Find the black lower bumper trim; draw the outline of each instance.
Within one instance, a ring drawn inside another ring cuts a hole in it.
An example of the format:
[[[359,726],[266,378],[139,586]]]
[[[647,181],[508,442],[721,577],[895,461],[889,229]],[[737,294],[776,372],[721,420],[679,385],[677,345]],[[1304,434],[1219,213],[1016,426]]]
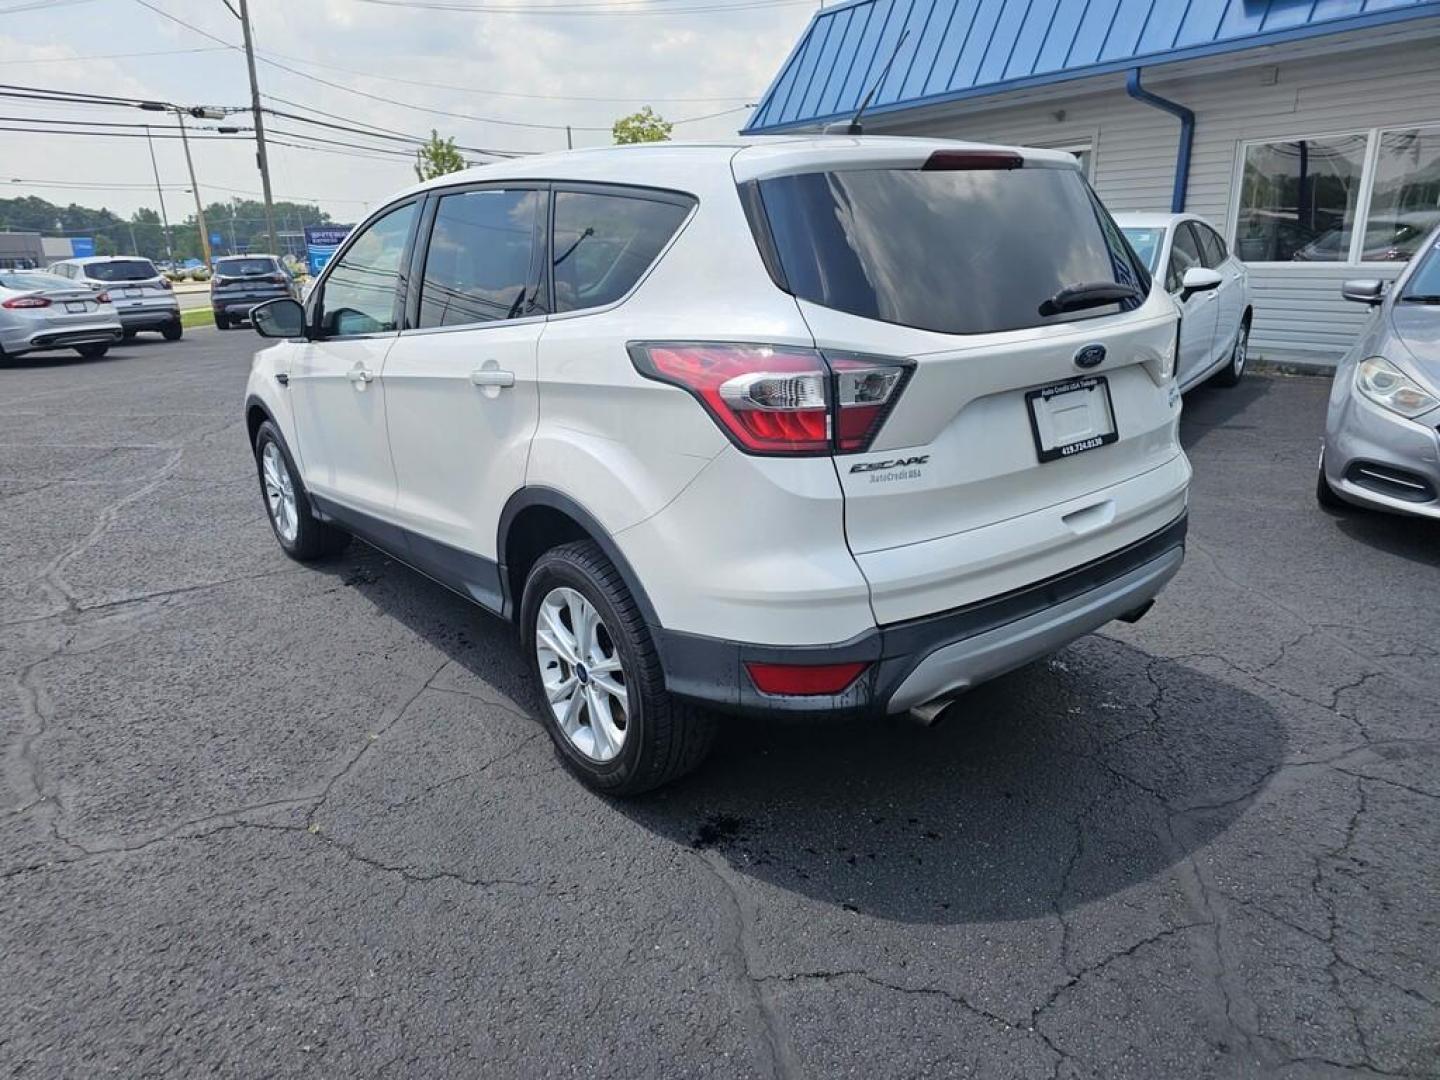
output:
[[[848,641],[820,646],[763,646],[652,627],[666,676],[667,688],[677,696],[730,711],[764,713],[868,714],[882,712],[896,689],[925,656],[943,646],[966,639],[1051,608],[1130,573],[1175,548],[1184,546],[1189,517],[1184,513],[1168,526],[1115,552],[1055,576],[987,600],[928,616],[875,628]],[[755,689],[743,667],[746,662],[825,664],[864,660],[871,665],[853,685],[839,695],[783,697],[764,695]]]

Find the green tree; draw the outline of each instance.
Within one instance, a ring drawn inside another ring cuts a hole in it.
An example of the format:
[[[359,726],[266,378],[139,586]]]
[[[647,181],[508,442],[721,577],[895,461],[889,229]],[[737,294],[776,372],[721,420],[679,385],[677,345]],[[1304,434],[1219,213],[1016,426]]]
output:
[[[442,139],[433,128],[430,140],[416,151],[415,171],[419,180],[424,181],[462,170],[468,165],[456,147],[454,137]]]
[[[673,125],[658,115],[647,105],[640,111],[617,119],[612,126],[612,134],[616,144],[631,144],[669,140]]]

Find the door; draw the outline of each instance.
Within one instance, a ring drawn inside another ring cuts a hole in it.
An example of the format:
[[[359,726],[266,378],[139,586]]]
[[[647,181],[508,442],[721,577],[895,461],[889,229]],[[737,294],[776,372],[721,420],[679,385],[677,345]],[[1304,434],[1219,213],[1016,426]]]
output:
[[[312,294],[311,326],[315,328],[315,339],[297,346],[288,383],[304,482],[311,493],[371,517],[388,518],[393,512],[395,481],[385,424],[386,394],[382,375],[385,356],[395,341],[402,304],[404,275],[417,208],[413,201],[388,211],[359,230],[334,260]]]
[[[1230,258],[1224,241],[1215,230],[1200,222],[1191,222],[1201,242],[1202,254],[1206,266],[1217,271],[1222,276],[1222,282],[1216,291],[1217,327],[1215,335],[1214,362],[1218,364],[1228,359],[1239,329],[1244,307],[1245,282],[1243,269],[1237,260]]]
[[[390,442],[397,484],[396,522],[405,529],[412,561],[419,568],[497,611],[502,603],[496,546],[499,516],[508,497],[523,484],[530,442],[538,422],[536,356],[545,313],[541,289],[548,192],[540,187],[496,185],[451,192],[431,199],[421,231],[429,237],[416,261],[419,289],[409,306],[409,322],[387,357],[384,372]]]
[[[1194,294],[1181,302],[1183,276],[1189,269],[1205,266],[1199,241],[1189,221],[1179,223],[1175,228],[1167,270],[1167,288],[1181,306],[1180,353],[1177,366],[1177,377],[1182,387],[1187,386],[1204,374],[1213,364],[1217,322],[1216,289]]]

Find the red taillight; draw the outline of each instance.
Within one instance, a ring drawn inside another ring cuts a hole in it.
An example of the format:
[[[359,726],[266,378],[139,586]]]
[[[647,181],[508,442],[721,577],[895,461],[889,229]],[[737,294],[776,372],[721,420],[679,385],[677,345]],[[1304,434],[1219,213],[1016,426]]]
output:
[[[794,696],[815,695],[831,695],[840,693],[850,686],[869,665],[864,661],[822,665],[796,665],[747,662],[745,666],[756,688],[765,694]]]
[[[43,308],[51,306],[52,301],[42,296],[27,295],[12,298],[3,302],[2,306],[7,309],[22,309]]]
[[[271,283],[280,284],[285,284],[288,282],[288,278],[282,274],[276,274],[274,275],[270,275],[265,279]]]
[[[1021,155],[1006,151],[972,150],[941,150],[931,154],[922,167],[922,171],[1010,170],[1024,167],[1024,160]]]
[[[803,347],[718,343],[632,343],[629,348],[634,364],[641,375],[688,390],[741,449],[751,453],[802,455],[861,451],[869,447],[906,381],[912,365],[904,360],[830,354]]]

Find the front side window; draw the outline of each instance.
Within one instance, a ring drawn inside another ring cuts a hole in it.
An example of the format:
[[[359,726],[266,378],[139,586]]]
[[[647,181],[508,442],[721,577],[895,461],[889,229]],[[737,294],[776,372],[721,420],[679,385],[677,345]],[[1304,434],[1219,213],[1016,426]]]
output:
[[[439,200],[426,257],[420,297],[418,326],[424,328],[512,319],[534,313],[535,247],[544,195],[542,191],[486,189],[443,196]]]
[[[402,265],[417,205],[412,203],[390,211],[367,227],[334,263],[324,283],[321,299],[320,325],[325,336],[349,336],[394,331],[397,326],[397,297]]]
[[[1178,292],[1183,288],[1183,279],[1186,272],[1193,268],[1204,266],[1204,261],[1194,232],[1188,222],[1182,222],[1176,228],[1171,250],[1171,254],[1167,276],[1167,290],[1173,293]]]
[[[1109,315],[1138,306],[1139,298],[1059,311],[1046,302],[1074,285],[1127,284],[1143,297],[1149,279],[1077,170],[1066,168],[1023,168],[867,169],[793,175],[758,182],[785,285],[796,297],[862,317],[950,334],[992,333]]]
[[[556,312],[570,311],[613,303],[628,293],[641,278],[683,222],[690,209],[688,205],[636,196],[562,191],[556,194],[553,253]]]
[[[1207,226],[1192,221],[1191,225],[1194,229],[1199,240],[1204,263],[1207,268],[1218,269],[1227,257],[1226,249],[1223,241],[1215,231]]]
[[[1245,149],[1235,241],[1236,254],[1245,261],[1347,261],[1368,139],[1362,135],[1342,136],[1248,145]]]
[[[1440,224],[1440,128],[1386,131],[1380,135],[1375,175],[1361,255],[1365,261],[1406,261],[1418,250],[1425,237]]]

